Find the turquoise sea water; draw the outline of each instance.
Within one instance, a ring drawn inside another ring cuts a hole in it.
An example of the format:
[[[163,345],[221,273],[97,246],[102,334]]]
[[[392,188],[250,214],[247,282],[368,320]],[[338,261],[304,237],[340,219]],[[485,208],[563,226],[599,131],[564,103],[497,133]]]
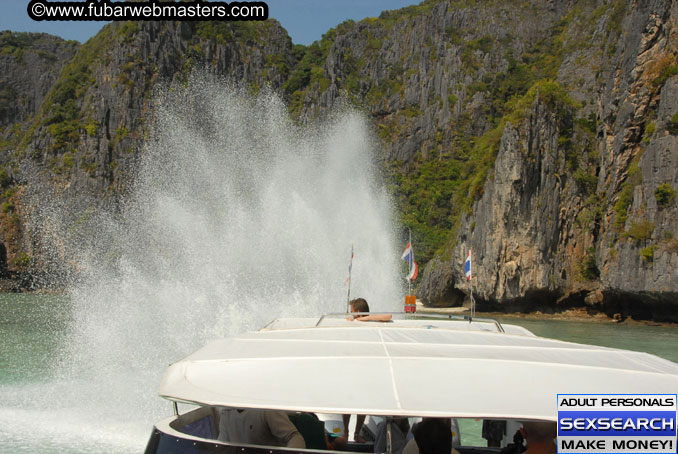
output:
[[[66,297],[56,295],[12,294],[0,293],[0,357],[0,384],[26,384],[49,380],[53,372],[55,354],[62,349],[64,338],[70,319],[69,301]]]
[[[0,294],[0,422],[0,452],[45,453],[49,452],[80,453],[100,452],[121,453],[142,452],[154,421],[147,418],[137,420],[121,414],[117,420],[115,402],[139,383],[124,377],[120,377],[118,389],[107,384],[100,388],[63,369],[68,355],[68,341],[73,322],[70,301],[64,296],[20,294]],[[674,327],[591,323],[505,318],[502,322],[521,325],[541,336],[577,342],[649,352],[673,361],[678,361],[678,329]],[[473,444],[483,444],[476,433],[480,430],[480,422],[469,420],[462,423],[462,442]],[[160,379],[163,366],[159,366],[158,374],[143,377],[143,381],[157,381],[149,384],[141,384],[153,390]],[[171,413],[169,408],[157,415],[158,419]],[[150,391],[149,401],[159,400]]]
[[[678,363],[678,327],[672,326],[649,326],[641,324],[619,324],[589,321],[580,322],[556,320],[543,320],[496,316],[501,323],[523,326],[538,336],[579,343],[651,353]],[[486,441],[481,437],[482,427],[482,420],[463,419],[459,421],[462,445],[479,446],[486,446]]]
[[[579,343],[597,345],[651,353],[678,363],[678,326],[651,326],[640,324],[623,324],[588,322],[578,322],[555,320],[543,320],[523,319],[510,317],[502,318],[498,319],[503,323],[523,326],[538,336]]]

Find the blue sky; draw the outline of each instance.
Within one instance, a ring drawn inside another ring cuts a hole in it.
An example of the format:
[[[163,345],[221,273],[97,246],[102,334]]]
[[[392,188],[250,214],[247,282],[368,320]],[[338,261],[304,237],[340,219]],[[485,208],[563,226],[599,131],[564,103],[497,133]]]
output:
[[[422,0],[267,0],[270,17],[277,18],[287,30],[295,44],[309,44],[321,38],[322,34],[331,28],[348,19],[360,20],[366,17],[378,16],[381,11],[395,9],[418,3]],[[106,23],[102,22],[36,22],[29,18],[26,11],[28,0],[0,0],[0,30],[43,32],[59,36],[66,39],[84,42],[96,33]]]

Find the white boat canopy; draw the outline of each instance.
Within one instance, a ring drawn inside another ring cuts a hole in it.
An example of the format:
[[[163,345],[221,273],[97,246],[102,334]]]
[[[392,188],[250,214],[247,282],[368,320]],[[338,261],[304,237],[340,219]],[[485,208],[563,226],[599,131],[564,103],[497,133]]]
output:
[[[560,341],[536,337],[519,327],[504,324],[505,333],[493,328],[491,324],[431,320],[425,321],[398,320],[388,323],[336,320],[313,327],[318,320],[294,319],[274,323],[264,330],[212,342],[197,352],[170,366],[161,383],[159,394],[167,399],[203,405],[351,414],[557,420],[557,394],[657,394],[678,392],[678,364],[650,354]]]

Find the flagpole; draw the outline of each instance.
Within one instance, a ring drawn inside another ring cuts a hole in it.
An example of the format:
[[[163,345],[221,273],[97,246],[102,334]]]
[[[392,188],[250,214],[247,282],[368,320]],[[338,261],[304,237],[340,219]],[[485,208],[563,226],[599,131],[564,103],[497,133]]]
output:
[[[411,295],[411,280],[408,276],[408,295]],[[412,247],[411,236],[411,230],[412,229],[408,228],[409,237],[409,241],[410,247]]]
[[[476,303],[474,298],[473,297],[473,287],[474,277],[472,272],[471,279],[471,288],[472,308],[472,316],[475,317],[476,309]],[[473,267],[472,263],[471,266],[472,267]]]
[[[348,286],[347,305],[346,314],[350,313],[350,298],[351,282],[352,262],[354,255],[354,248],[352,243],[351,256],[349,267]]]
[[[476,306],[475,300],[473,296],[473,277],[474,279],[472,267],[473,267],[471,260],[471,270],[470,289],[470,293],[472,304],[471,317],[475,317],[475,304]]]
[[[472,319],[475,315],[475,301],[473,295],[473,277],[471,277],[470,290],[470,297],[472,302],[471,311],[471,318],[469,321],[473,320]]]
[[[471,304],[471,314],[469,318],[469,323],[475,315],[475,300],[473,296],[473,278],[472,255],[472,250],[469,248],[466,260],[464,264],[464,268],[465,274],[469,283],[469,287]]]
[[[405,299],[405,312],[416,312],[416,298],[412,293],[412,281],[416,279],[418,272],[418,266],[414,258],[411,235],[411,230],[408,228],[409,241],[401,257],[404,260],[408,263],[408,273],[406,277],[408,281],[408,293]]]

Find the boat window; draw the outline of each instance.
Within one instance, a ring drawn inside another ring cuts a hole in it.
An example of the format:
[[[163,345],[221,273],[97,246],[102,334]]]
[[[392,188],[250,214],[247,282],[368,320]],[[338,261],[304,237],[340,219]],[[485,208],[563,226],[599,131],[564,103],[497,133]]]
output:
[[[192,422],[180,428],[179,431],[183,433],[195,436],[202,438],[211,439],[216,439],[217,437],[214,420],[212,415],[207,415],[202,418]]]
[[[214,407],[204,406],[206,407],[198,407],[191,411],[179,415],[171,424],[172,428],[182,433],[206,439],[216,439],[218,432],[217,422]]]
[[[514,442],[513,438],[516,432],[522,425],[519,421],[511,420],[488,420],[468,418],[458,418],[458,423],[460,435],[460,446],[502,448]]]

